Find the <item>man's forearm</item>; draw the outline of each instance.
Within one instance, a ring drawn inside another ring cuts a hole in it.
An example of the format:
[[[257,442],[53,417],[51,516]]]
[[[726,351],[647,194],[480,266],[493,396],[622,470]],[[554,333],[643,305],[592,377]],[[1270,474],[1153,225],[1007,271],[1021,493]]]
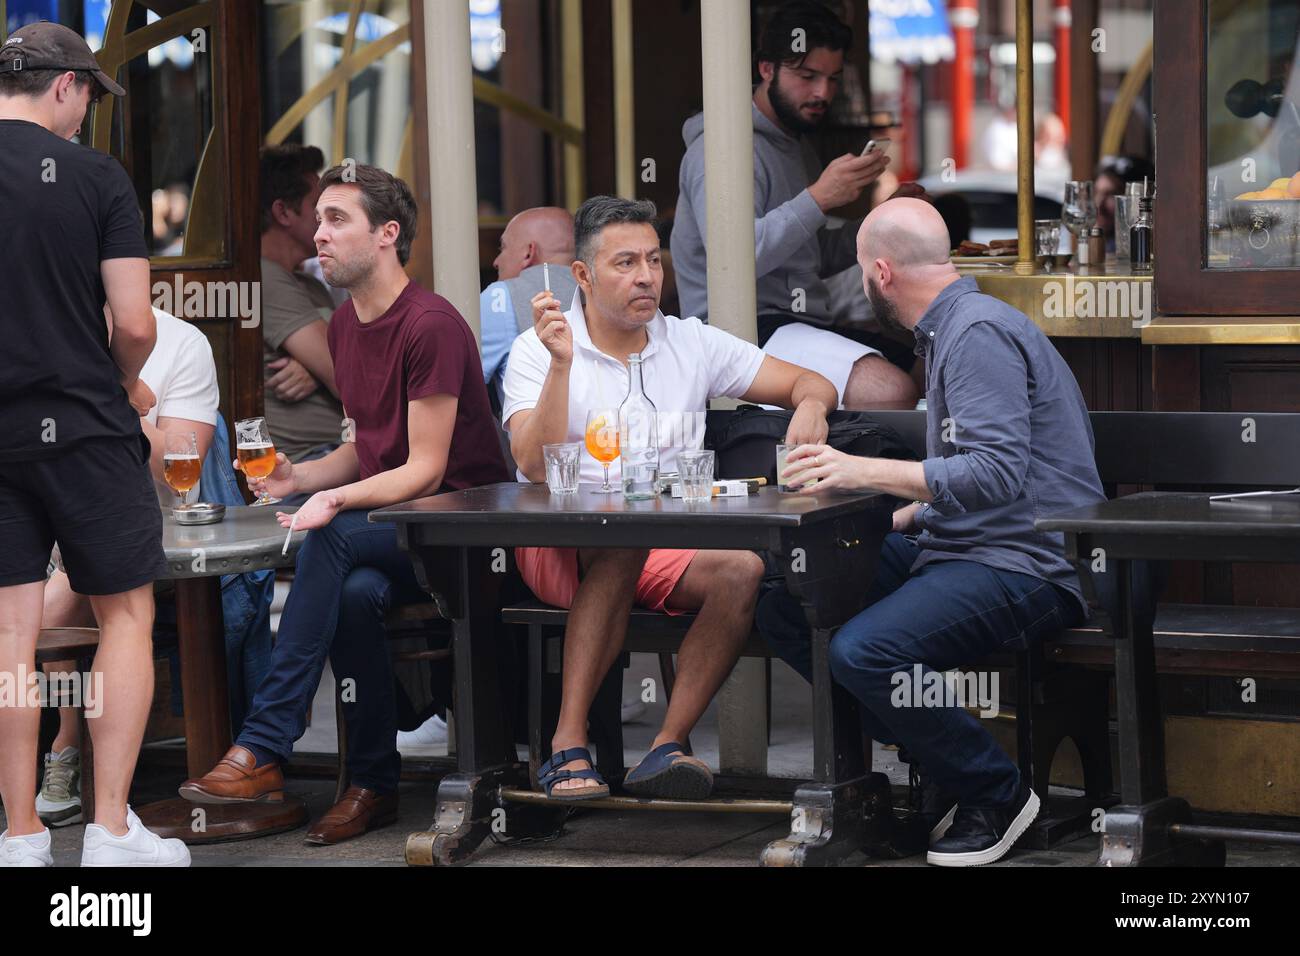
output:
[[[420,461],[409,461],[404,465],[337,488],[343,496],[344,503],[341,510],[375,509],[434,494],[440,486],[445,470]]]
[[[933,501],[933,495],[926,482],[922,463],[878,458],[866,458],[862,460],[865,472],[863,484],[867,487],[888,493],[904,499],[927,502]]]
[[[354,443],[347,442],[323,458],[294,465],[293,473],[297,492],[310,494],[327,489],[336,488],[356,482],[359,477],[359,466]]]
[[[544,477],[543,445],[564,442],[568,434],[569,402],[569,375],[571,366],[558,366],[553,359],[536,405],[512,441],[512,451],[522,472],[532,481],[541,481]]]
[[[802,403],[810,400],[819,402],[824,406],[823,415],[838,408],[839,397],[833,384],[816,372],[805,372],[796,379],[791,391],[791,408],[799,408]]]
[[[119,381],[128,388],[138,379],[139,373],[146,363],[156,343],[156,326],[149,335],[133,336],[120,330],[115,330],[110,347],[110,353],[119,371]]]

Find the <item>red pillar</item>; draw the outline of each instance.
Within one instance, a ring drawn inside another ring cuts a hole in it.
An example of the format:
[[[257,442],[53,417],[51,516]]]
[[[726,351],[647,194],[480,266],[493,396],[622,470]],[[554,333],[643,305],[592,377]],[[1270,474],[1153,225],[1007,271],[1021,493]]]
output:
[[[1070,39],[1072,20],[1070,0],[1056,0],[1053,15],[1056,54],[1054,80],[1056,112],[1063,124],[1067,141],[1071,131],[1070,107]]]
[[[952,70],[953,84],[951,101],[953,140],[952,144],[953,156],[957,168],[966,168],[968,161],[972,118],[975,99],[974,76],[975,30],[979,20],[978,0],[951,0],[949,16],[954,35],[955,57]]]

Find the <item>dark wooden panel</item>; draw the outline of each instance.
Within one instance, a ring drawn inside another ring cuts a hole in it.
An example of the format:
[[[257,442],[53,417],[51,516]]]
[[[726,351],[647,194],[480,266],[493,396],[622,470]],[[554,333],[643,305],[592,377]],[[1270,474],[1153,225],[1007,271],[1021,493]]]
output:
[[[1132,411],[1151,410],[1150,347],[1145,347],[1136,339],[1100,339],[1054,338],[1052,342],[1074,374],[1087,407],[1092,411]]]
[[[432,261],[430,179],[429,174],[427,88],[425,80],[425,60],[423,3],[411,3],[410,8],[412,46],[410,99],[413,125],[413,173],[415,181],[409,184],[416,199],[418,214],[417,227],[406,271],[412,279],[428,289],[434,289],[435,265]]]
[[[702,109],[702,64],[700,6],[695,0],[655,0],[634,4],[636,57],[634,64],[635,103],[635,148],[638,167],[637,196],[652,199],[663,214],[674,208],[677,201],[680,165],[685,149],[681,127],[688,116]],[[655,160],[655,182],[641,181],[640,164],[646,157]],[[655,51],[670,51],[672,68],[665,70],[665,62]]]
[[[1243,412],[1300,412],[1300,347],[1278,346],[1230,347],[1200,347],[1202,392],[1202,408]],[[1300,568],[1288,565],[1255,564],[1206,567],[1206,599],[1245,605],[1274,606],[1294,606],[1300,578]],[[1300,485],[1300,473],[1294,481]]]
[[[1098,156],[1099,132],[1098,101],[1100,86],[1098,68],[1098,56],[1092,52],[1092,31],[1097,25],[1099,0],[1073,0],[1070,45],[1071,78],[1070,83],[1070,112],[1071,116],[1070,147],[1071,163],[1074,179],[1093,179]]]
[[[612,14],[609,0],[584,0],[582,5],[584,58],[585,163],[587,196],[613,194],[615,190],[614,163],[613,86],[613,65],[610,53],[612,46]]]

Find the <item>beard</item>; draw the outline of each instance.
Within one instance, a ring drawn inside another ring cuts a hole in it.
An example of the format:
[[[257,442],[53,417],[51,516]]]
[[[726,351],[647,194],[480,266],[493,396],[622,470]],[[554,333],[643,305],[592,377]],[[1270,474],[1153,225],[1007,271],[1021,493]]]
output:
[[[913,333],[901,323],[896,305],[884,295],[873,278],[867,276],[867,297],[876,319],[885,330],[891,333],[905,337],[911,337]]]
[[[778,67],[772,78],[768,93],[773,112],[785,127],[797,133],[803,134],[815,132],[829,113],[829,103],[826,104],[828,112],[823,114],[823,120],[809,120],[800,114],[799,107],[821,102],[813,100],[803,104],[796,104],[786,96],[779,84],[780,76],[780,68]]]
[[[322,265],[322,274],[330,287],[350,289],[362,284],[374,269],[376,258],[373,251],[366,256],[353,259],[345,263],[336,258],[331,260],[333,264],[331,270],[327,272]]]

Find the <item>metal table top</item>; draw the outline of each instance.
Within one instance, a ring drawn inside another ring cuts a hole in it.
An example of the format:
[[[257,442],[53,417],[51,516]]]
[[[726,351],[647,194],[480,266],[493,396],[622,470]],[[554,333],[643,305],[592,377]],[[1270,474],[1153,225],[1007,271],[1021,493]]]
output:
[[[201,577],[249,572],[292,565],[306,535],[305,531],[294,531],[287,552],[282,555],[286,533],[277,523],[276,512],[297,510],[277,505],[257,507],[228,507],[222,521],[216,524],[187,526],[176,524],[170,508],[163,509],[163,543],[170,579]]]

